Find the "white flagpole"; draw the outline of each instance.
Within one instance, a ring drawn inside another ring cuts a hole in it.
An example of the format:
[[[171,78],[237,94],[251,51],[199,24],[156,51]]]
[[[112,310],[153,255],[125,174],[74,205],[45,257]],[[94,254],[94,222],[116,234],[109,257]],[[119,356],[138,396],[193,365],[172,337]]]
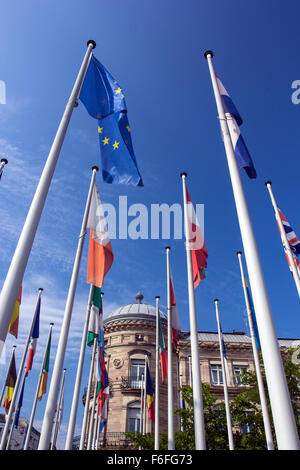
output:
[[[229,400],[227,384],[227,379],[224,360],[224,353],[222,341],[222,335],[220,325],[219,313],[218,308],[218,299],[215,299],[216,315],[219,341],[220,355],[222,367],[223,380],[224,396],[226,415],[229,446],[229,450],[234,450],[234,446],[232,428],[230,408],[229,404]]]
[[[141,387],[141,395],[140,400],[141,398],[140,415],[140,428],[139,432],[142,433],[143,433],[143,400],[144,382],[144,374],[142,374]]]
[[[96,45],[94,41],[88,41],[88,47],[79,72],[56,134],[34,196],[24,225],[14,254],[0,295],[0,356],[2,351],[6,338],[11,317],[26,267],[33,243],[35,235],[46,199],[56,165],[64,139],[73,110],[76,105],[89,63],[92,54],[92,50]]]
[[[146,433],[146,417],[147,397],[147,392],[146,394],[147,388],[147,357],[145,354],[145,368],[144,387],[144,398],[143,396],[144,401],[143,418],[143,435],[147,434]]]
[[[300,449],[299,440],[285,375],[281,356],[268,297],[249,213],[230,135],[212,63],[213,52],[207,50],[204,55],[207,59],[221,127],[226,155],[230,174],[240,228],[253,298],[262,349],[275,429],[279,450],[293,450]]]
[[[43,373],[43,368],[46,358],[48,349],[49,341],[51,336],[52,328],[54,323],[50,323],[50,325],[49,332],[43,359],[40,372],[36,390],[31,414],[26,433],[26,437],[23,450],[28,450],[28,448],[30,437],[31,431],[33,424],[36,409],[40,385]]]
[[[154,448],[155,450],[159,450],[159,300],[160,296],[156,296],[156,357],[155,380],[155,433]]]
[[[24,373],[22,380],[21,387],[20,386],[21,393],[20,391],[19,399],[17,402],[18,404],[11,421],[11,426],[10,430],[9,435],[6,446],[6,450],[9,450],[10,445],[13,433],[13,429],[15,425],[16,418],[19,411],[19,402],[23,386],[24,386],[25,378],[26,378]],[[26,370],[26,366],[25,369],[23,370]]]
[[[83,450],[86,436],[87,421],[88,417],[90,401],[91,390],[93,373],[95,366],[95,360],[97,345],[97,338],[94,338],[93,349],[92,353],[90,369],[88,385],[85,404],[83,420],[81,432],[81,436],[79,450]]]
[[[39,443],[38,450],[45,450],[49,449],[52,428],[60,381],[63,366],[66,347],[71,319],[76,288],[82,253],[86,232],[86,228],[90,205],[93,187],[94,186],[96,171],[98,171],[98,167],[94,166],[92,168],[92,175],[84,214],[80,233],[78,243],[68,294],[65,309],[63,321],[52,375],[43,422],[41,432]]]
[[[270,419],[268,409],[266,396],[264,387],[260,364],[258,349],[256,343],[253,323],[252,318],[252,312],[248,295],[247,290],[245,279],[243,266],[241,257],[242,253],[241,252],[237,252],[238,257],[240,266],[242,282],[247,312],[251,339],[256,373],[259,393],[262,410],[263,421],[264,425],[266,439],[267,445],[268,450],[274,450],[274,446],[272,433]]]
[[[298,271],[296,266],[291,248],[279,213],[278,207],[273,194],[271,187],[271,181],[267,181],[265,184],[268,190],[278,223],[280,227],[284,248],[290,263],[292,273],[296,286],[299,297],[300,295],[300,279]]]
[[[73,396],[72,405],[70,414],[67,434],[65,446],[65,450],[72,450],[72,446],[77,413],[81,381],[84,362],[84,357],[86,346],[88,327],[89,319],[90,315],[91,303],[93,292],[93,285],[90,285],[89,295],[87,308],[86,312],[86,316],[82,338],[80,354],[78,362],[76,379],[75,382]]]
[[[62,405],[64,392],[64,386],[66,369],[64,369],[63,372],[62,382],[60,394],[58,404],[56,416],[55,420],[55,424],[53,437],[51,445],[51,451],[52,449],[53,451],[56,446],[57,437],[60,424],[61,416]]]
[[[166,247],[167,269],[167,308],[168,314],[167,333],[168,331],[167,338],[168,374],[168,450],[175,450],[174,420],[174,401],[173,382],[172,345],[172,324],[171,299],[170,276],[170,247],[168,246]]]
[[[14,352],[16,348],[16,345],[14,345],[12,349],[12,352],[9,364],[7,371],[6,378],[5,378],[3,387],[1,393],[0,402],[0,406],[1,406],[4,393],[6,386],[6,382],[8,378],[8,376],[12,362],[14,356]]]
[[[17,376],[13,394],[12,399],[10,405],[9,411],[6,417],[6,422],[3,431],[1,439],[0,450],[5,450],[6,442],[8,434],[10,422],[15,405],[16,398],[18,393],[19,386],[21,379],[23,371],[28,348],[30,342],[31,336],[33,329],[36,316],[41,295],[43,289],[39,288],[38,296],[34,313],[31,325],[25,345],[23,355]]]
[[[88,435],[87,450],[91,450],[92,443],[93,439],[94,426],[95,418],[96,400],[97,384],[96,373],[94,376],[95,378],[93,394],[93,399],[90,416],[89,429]],[[98,347],[97,345],[96,352],[96,356],[98,356]]]
[[[0,178],[3,172],[4,167],[8,162],[8,160],[6,158],[2,158],[1,160],[0,167]]]
[[[197,320],[196,315],[195,296],[193,279],[192,262],[190,244],[188,217],[187,202],[186,183],[185,179],[187,175],[185,172],[181,173],[183,189],[184,212],[186,248],[188,285],[189,305],[190,326],[191,348],[192,372],[193,393],[194,413],[195,448],[197,450],[206,450],[205,430],[204,421],[203,403],[201,377],[198,341]]]

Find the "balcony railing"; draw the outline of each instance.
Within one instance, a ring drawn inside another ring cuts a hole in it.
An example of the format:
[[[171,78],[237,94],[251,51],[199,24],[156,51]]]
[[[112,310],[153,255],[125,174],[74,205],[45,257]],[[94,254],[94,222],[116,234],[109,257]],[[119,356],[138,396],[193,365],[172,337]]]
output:
[[[121,377],[121,381],[120,388],[123,390],[136,389],[140,389],[144,387],[144,381],[141,379],[135,376],[123,376]]]

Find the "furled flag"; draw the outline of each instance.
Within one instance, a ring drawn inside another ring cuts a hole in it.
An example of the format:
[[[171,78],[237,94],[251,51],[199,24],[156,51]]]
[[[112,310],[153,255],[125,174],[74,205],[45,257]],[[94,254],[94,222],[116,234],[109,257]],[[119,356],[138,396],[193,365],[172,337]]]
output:
[[[129,184],[137,186],[144,186],[139,172],[131,141],[131,131],[127,116],[127,109],[124,96],[123,91],[117,82],[100,62],[92,55],[81,91],[80,98],[90,115],[94,118],[98,120],[98,128],[100,148],[102,159],[102,174],[103,178],[107,183],[124,184]]]
[[[259,336],[255,313],[254,306],[251,294],[250,289],[247,282],[246,277],[245,279],[246,291],[248,298],[249,303],[251,311],[251,316],[253,327],[256,345],[257,346],[257,350],[260,351],[261,349],[260,341]]]
[[[13,356],[11,362],[9,371],[7,375],[6,383],[5,384],[7,387],[6,393],[4,401],[3,406],[5,409],[6,413],[8,413],[10,406],[12,398],[17,377],[16,368],[15,358],[15,354],[13,351]]]
[[[147,363],[147,368],[146,372],[147,376],[146,381],[146,396],[148,411],[149,418],[154,422],[155,421],[154,404],[154,391],[151,378],[149,368]]]
[[[168,363],[167,350],[163,333],[163,329],[162,328],[160,315],[158,315],[158,333],[159,339],[158,337],[159,345],[160,362],[161,368],[162,383],[164,383],[166,378],[168,374]]]
[[[288,241],[292,252],[293,257],[297,270],[300,276],[300,269],[298,257],[300,253],[300,242],[298,238],[289,223],[280,209],[278,208],[280,218],[282,222],[286,235]],[[283,242],[283,239],[281,231],[280,226],[277,219],[277,222],[281,237],[281,238]],[[287,258],[290,269],[292,272],[292,267],[290,266],[290,262],[286,252],[286,254]]]
[[[41,400],[43,395],[46,393],[47,389],[47,383],[49,368],[50,358],[50,354],[51,342],[52,330],[51,332],[48,341],[46,354],[43,366],[42,378],[41,379],[38,395],[38,399]]]
[[[113,263],[113,254],[108,232],[106,220],[104,216],[103,210],[96,182],[94,182],[92,197],[87,224],[87,228],[90,228],[90,234],[87,271],[87,282],[93,285],[93,286],[102,287],[104,278]]]
[[[18,427],[19,419],[20,415],[20,411],[23,404],[23,396],[24,392],[25,380],[23,382],[21,391],[17,408],[16,413],[14,420],[14,425],[17,430]]]
[[[22,290],[22,284],[19,289],[18,297],[17,298],[13,312],[9,326],[8,331],[8,332],[17,338],[18,336],[19,315],[20,306],[21,302]]]
[[[178,341],[178,331],[180,331],[180,324],[178,310],[177,308],[175,296],[173,283],[171,269],[170,267],[170,280],[171,312],[171,317],[172,339],[172,343],[174,347],[175,351],[177,349]]]
[[[37,311],[33,328],[31,336],[30,344],[29,348],[28,357],[27,363],[25,371],[25,378],[28,374],[29,370],[31,370],[33,362],[34,355],[36,350],[37,340],[39,337],[39,333],[40,313],[40,309],[41,301],[40,297],[38,303],[37,307]]]
[[[108,399],[106,399],[102,408],[101,414],[100,417],[100,430],[99,428],[100,434],[104,428],[105,427],[107,423],[108,413]]]
[[[104,406],[106,405],[109,395],[109,381],[107,371],[105,366],[104,364],[104,381],[101,385],[97,398],[97,401],[99,405],[98,414],[102,418],[104,418],[104,414],[106,413],[107,414],[107,407],[105,412]],[[107,419],[107,415],[106,414],[106,417]],[[99,421],[101,422],[102,419]]]
[[[236,158],[239,168],[244,168],[249,178],[254,179],[256,178],[256,171],[254,167],[253,162],[245,143],[240,131],[239,127],[243,122],[241,117],[229,95],[218,76],[216,76],[218,86],[222,101],[223,107],[227,122],[233,147],[234,149]]]
[[[187,198],[187,204],[189,224],[188,231],[189,229],[189,235],[190,246],[192,257],[193,280],[194,284],[194,288],[196,288],[201,280],[205,278],[205,272],[204,268],[207,267],[207,260],[208,254],[198,219],[195,212],[188,190],[186,190]]]
[[[99,336],[100,316],[103,322],[102,313],[102,301],[101,290],[99,287],[93,286],[93,291],[91,304],[89,322],[88,326],[87,345],[92,346],[94,342],[94,339]]]

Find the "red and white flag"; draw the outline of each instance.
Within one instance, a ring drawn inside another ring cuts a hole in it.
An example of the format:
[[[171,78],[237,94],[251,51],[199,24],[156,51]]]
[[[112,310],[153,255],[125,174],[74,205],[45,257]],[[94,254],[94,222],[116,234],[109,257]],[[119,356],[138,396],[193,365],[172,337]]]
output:
[[[98,287],[102,287],[104,278],[113,263],[113,254],[108,232],[106,219],[105,219],[101,202],[96,182],[94,182],[92,197],[87,224],[87,228],[90,228],[89,252],[88,255],[87,282]]]
[[[25,377],[27,377],[29,370],[31,370],[32,369],[33,359],[36,351],[37,341],[39,337],[39,333],[40,313],[41,299],[39,298],[38,302],[36,315],[31,336],[29,349],[27,363],[25,370]]]
[[[174,290],[173,282],[172,278],[171,267],[170,269],[170,287],[171,307],[171,318],[172,338],[172,343],[175,349],[177,348],[177,341],[178,343],[177,333],[180,329],[180,324],[179,317]]]
[[[186,188],[187,200],[187,208],[189,223],[188,231],[189,245],[191,250],[192,258],[193,279],[194,283],[194,288],[196,288],[201,280],[205,278],[205,272],[204,268],[208,266],[206,260],[208,255],[204,239],[197,216],[194,209],[188,190]]]

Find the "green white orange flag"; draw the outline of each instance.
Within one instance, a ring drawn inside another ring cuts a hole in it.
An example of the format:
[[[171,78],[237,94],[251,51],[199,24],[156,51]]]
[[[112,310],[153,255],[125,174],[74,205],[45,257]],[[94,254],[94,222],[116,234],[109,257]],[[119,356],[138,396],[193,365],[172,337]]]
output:
[[[19,315],[20,306],[21,302],[22,290],[22,286],[21,284],[18,295],[13,312],[9,326],[8,331],[8,332],[17,338],[18,336]]]
[[[94,342],[94,339],[98,337],[100,328],[100,322],[104,322],[101,314],[102,312],[102,301],[101,290],[99,287],[93,286],[93,292],[91,304],[89,322],[88,326],[87,345],[92,346]]]
[[[7,387],[6,393],[4,401],[3,406],[5,409],[6,413],[8,413],[10,406],[12,398],[17,377],[16,368],[15,358],[15,354],[13,350],[13,355],[8,375],[7,376],[6,382],[5,384]]]
[[[51,342],[52,330],[48,339],[47,350],[43,366],[42,378],[40,383],[38,395],[38,399],[41,400],[43,395],[46,393],[47,389],[47,383],[49,368],[50,358],[50,354]]]
[[[96,182],[94,182],[90,208],[87,224],[87,228],[90,228],[89,252],[88,255],[87,280],[88,283],[98,287],[102,287],[104,278],[113,263],[113,254],[108,232],[106,219],[105,219],[101,202]]]
[[[168,361],[167,350],[163,333],[163,331],[161,323],[160,315],[158,315],[158,335],[160,359],[162,381],[163,384],[168,374]]]

